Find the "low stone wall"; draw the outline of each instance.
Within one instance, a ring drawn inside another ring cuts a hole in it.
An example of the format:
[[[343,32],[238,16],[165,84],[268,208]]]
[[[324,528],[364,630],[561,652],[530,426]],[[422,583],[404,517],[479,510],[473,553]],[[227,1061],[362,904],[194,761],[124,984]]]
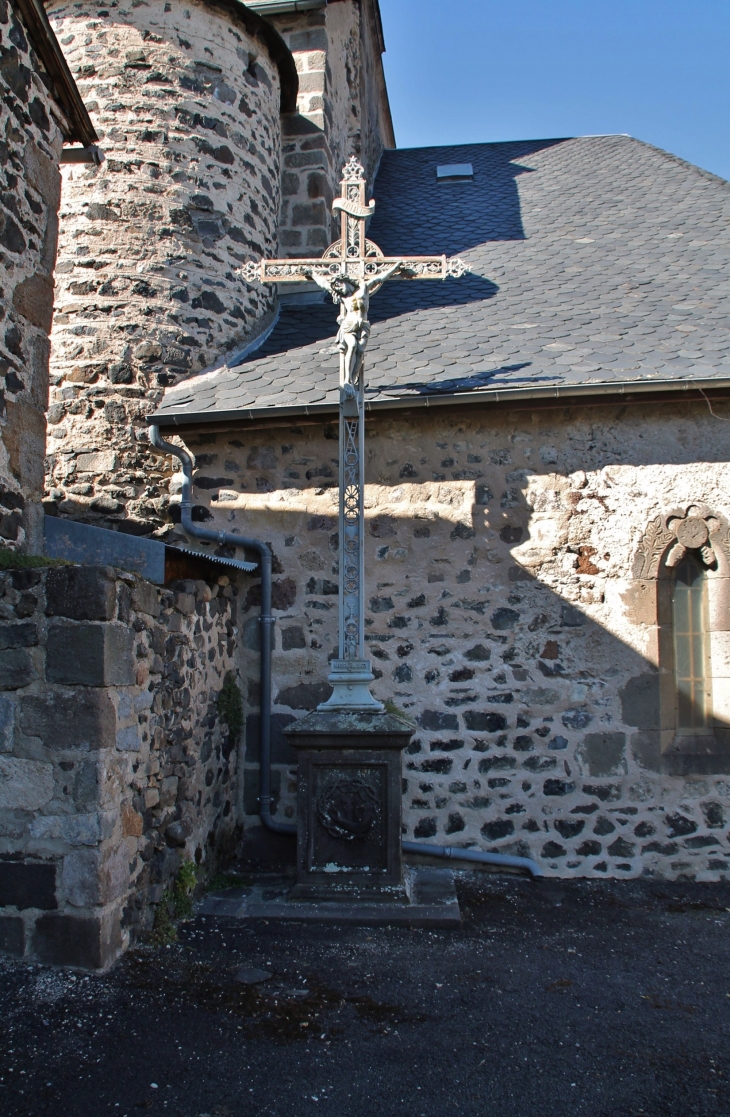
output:
[[[729,870],[727,822],[730,818],[730,753],[674,759],[661,751],[657,687],[666,670],[660,662],[658,615],[647,607],[662,550],[672,544],[661,517],[680,516],[704,501],[722,565],[711,576],[719,590],[726,584],[728,493],[725,427],[703,406],[690,404],[518,412],[436,410],[369,416],[366,445],[366,642],[375,669],[377,697],[394,700],[419,726],[404,763],[407,836],[535,857],[550,875],[639,875],[715,879]],[[208,501],[214,524],[270,540],[276,556],[275,603],[279,609],[274,658],[274,788],[280,817],[295,817],[296,760],[280,731],[329,695],[327,663],[337,639],[337,427],[329,423],[190,437],[198,461],[195,500]],[[255,814],[256,714],[256,598],[253,589],[242,598],[243,673],[250,681],[251,708],[247,738],[246,812]],[[713,621],[713,701],[719,718],[730,724],[728,608]]]
[[[56,255],[60,193],[59,158],[63,139],[58,120],[58,109],[49,91],[50,81],[31,46],[26,31],[14,7],[2,1],[0,5],[0,137],[2,144],[0,207],[0,401],[0,537],[5,543],[36,553],[42,546],[43,465],[45,449],[45,412],[48,390],[49,334],[53,307],[53,271]]]
[[[152,926],[154,908],[186,859],[210,869],[220,848],[235,835],[237,786],[237,746],[218,712],[218,697],[227,673],[235,670],[237,588],[224,576],[215,583],[184,581],[163,589],[111,568],[63,567],[46,570],[19,570],[0,574],[0,949],[46,963],[105,967],[136,935]]]

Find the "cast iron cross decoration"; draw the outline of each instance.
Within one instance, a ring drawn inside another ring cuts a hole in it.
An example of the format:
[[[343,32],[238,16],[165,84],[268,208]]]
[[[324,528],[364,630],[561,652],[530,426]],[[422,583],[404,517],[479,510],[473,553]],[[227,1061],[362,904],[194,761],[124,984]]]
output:
[[[382,706],[369,691],[373,676],[364,641],[364,353],[370,333],[368,314],[370,296],[389,278],[416,279],[442,279],[462,276],[466,269],[461,259],[439,256],[385,257],[379,247],[365,236],[366,221],[374,211],[375,201],[366,202],[364,169],[353,156],[344,166],[340,197],[334,200],[333,211],[341,216],[341,238],[328,247],[320,259],[268,259],[247,263],[241,271],[247,282],[280,283],[315,281],[339,306],[337,345],[340,352],[339,465],[339,545],[340,549],[339,634],[339,658],[332,661],[328,681],[333,687],[333,695],[318,708],[329,710],[382,710]]]

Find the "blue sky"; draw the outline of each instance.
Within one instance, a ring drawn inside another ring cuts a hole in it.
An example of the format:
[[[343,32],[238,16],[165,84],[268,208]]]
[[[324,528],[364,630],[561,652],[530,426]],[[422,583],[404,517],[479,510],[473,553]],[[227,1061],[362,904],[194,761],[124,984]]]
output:
[[[380,0],[387,48],[384,58],[398,147],[626,132],[665,149],[730,180],[730,0],[384,0]]]

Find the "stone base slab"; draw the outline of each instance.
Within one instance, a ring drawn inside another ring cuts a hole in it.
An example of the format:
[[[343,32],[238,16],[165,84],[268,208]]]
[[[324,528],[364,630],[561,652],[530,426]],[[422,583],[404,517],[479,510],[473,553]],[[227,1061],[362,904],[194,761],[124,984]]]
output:
[[[196,907],[197,914],[246,920],[269,919],[368,926],[400,925],[435,928],[454,928],[460,926],[461,916],[452,872],[446,869],[424,868],[404,869],[406,897],[403,901],[372,901],[350,898],[340,901],[309,902],[293,898],[293,883],[290,878],[270,875],[262,876],[246,887],[210,894]]]

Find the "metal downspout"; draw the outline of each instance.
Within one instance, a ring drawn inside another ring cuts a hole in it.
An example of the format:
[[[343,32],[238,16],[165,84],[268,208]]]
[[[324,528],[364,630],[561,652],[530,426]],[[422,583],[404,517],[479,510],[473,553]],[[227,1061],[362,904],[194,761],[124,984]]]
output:
[[[193,462],[188,452],[161,438],[158,425],[150,423],[149,430],[150,443],[157,449],[175,456],[181,463],[183,479],[181,506],[181,526],[188,535],[204,540],[251,549],[258,554],[261,577],[260,650],[260,732],[259,811],[262,823],[270,831],[295,835],[297,826],[275,820],[271,815],[271,667],[274,619],[272,615],[272,555],[269,546],[263,541],[226,532],[208,529],[194,523],[192,519],[192,484]]]

